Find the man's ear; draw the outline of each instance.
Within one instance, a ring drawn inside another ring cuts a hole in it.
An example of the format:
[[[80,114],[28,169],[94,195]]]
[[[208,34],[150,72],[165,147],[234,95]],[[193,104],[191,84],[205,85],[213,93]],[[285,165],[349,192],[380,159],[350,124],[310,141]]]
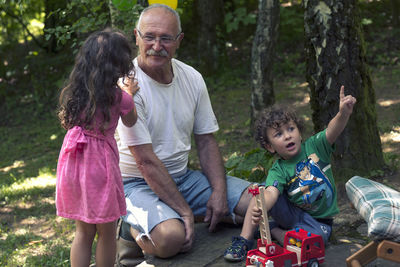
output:
[[[179,48],[181,42],[184,36],[184,34],[182,31],[177,40],[177,48]]]
[[[138,38],[139,38],[136,28],[134,28],[133,33],[135,36],[135,41],[137,47],[138,45]]]
[[[273,154],[275,153],[275,150],[270,143],[266,143],[268,144],[265,144],[264,148],[268,151]]]

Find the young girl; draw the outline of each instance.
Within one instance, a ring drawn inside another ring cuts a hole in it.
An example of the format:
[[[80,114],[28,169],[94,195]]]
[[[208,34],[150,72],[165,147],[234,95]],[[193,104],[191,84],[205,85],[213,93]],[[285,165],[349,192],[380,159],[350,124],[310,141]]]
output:
[[[89,266],[91,257],[91,250],[93,241],[97,232],[98,238],[96,253],[96,266],[113,266],[116,252],[115,234],[117,218],[126,214],[126,208],[121,175],[119,168],[119,158],[114,133],[120,116],[124,124],[129,127],[135,124],[137,117],[132,95],[139,89],[130,72],[133,68],[131,57],[131,47],[126,37],[118,32],[107,29],[89,36],[81,48],[75,60],[75,64],[66,87],[61,91],[58,115],[62,126],[68,130],[60,152],[57,169],[56,196],[57,215],[76,221],[76,232],[71,248],[71,266]],[[122,76],[124,82],[118,87],[117,83]]]

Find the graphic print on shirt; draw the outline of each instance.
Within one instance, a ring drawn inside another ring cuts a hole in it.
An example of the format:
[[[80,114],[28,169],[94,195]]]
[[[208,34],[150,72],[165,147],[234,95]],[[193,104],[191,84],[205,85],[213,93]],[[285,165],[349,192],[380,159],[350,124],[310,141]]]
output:
[[[328,164],[321,162],[316,154],[310,154],[308,158],[298,163],[297,162],[295,177],[289,182],[289,186],[288,191],[289,196],[294,196],[298,193],[301,198],[303,203],[302,208],[310,209],[312,205],[316,204],[317,201],[323,198],[327,199],[325,202],[328,207],[332,205],[334,193],[333,190],[332,185],[328,178],[325,174],[323,170],[330,168],[330,164]]]

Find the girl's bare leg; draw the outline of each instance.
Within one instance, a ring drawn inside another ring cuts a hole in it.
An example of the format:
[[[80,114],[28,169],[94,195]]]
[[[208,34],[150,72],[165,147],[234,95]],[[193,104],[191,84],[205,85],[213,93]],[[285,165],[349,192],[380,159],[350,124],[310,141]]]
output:
[[[76,221],[76,227],[75,236],[71,246],[70,257],[71,267],[86,267],[90,265],[91,253],[92,246],[93,242],[96,232],[96,225],[87,223],[77,220]]]
[[[116,253],[116,226],[117,222],[115,221],[110,223],[98,224],[96,226],[98,235],[96,251],[96,267],[110,267],[114,266]]]

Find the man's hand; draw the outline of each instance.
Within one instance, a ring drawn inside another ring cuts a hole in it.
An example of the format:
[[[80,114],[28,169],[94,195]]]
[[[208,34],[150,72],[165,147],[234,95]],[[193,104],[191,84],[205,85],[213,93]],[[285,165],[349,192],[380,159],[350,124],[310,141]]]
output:
[[[227,215],[229,210],[228,207],[226,196],[226,194],[221,194],[217,192],[213,191],[207,203],[207,206],[206,215],[204,219],[204,222],[209,223],[209,230],[210,232],[214,232],[217,224]]]
[[[190,250],[193,244],[194,238],[194,218],[192,213],[190,216],[181,216],[184,222],[185,232],[185,241],[181,249],[181,252],[186,252]]]

